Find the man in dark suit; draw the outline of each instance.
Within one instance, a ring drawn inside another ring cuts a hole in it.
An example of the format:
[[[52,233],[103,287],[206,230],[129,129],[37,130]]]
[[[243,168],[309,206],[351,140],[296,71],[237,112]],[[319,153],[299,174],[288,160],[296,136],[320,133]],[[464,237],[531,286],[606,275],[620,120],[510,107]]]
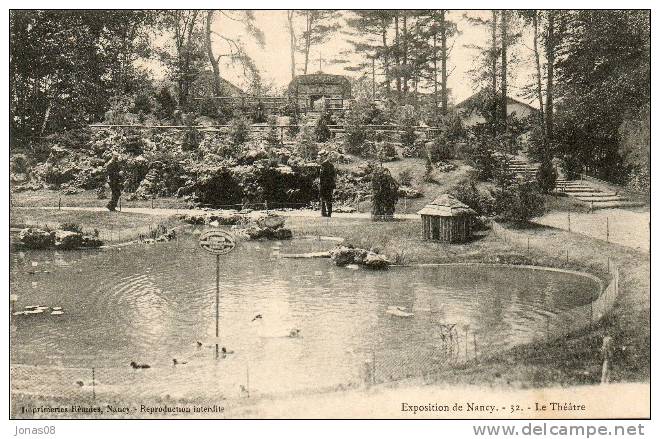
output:
[[[324,217],[330,217],[332,213],[332,206],[333,192],[336,186],[336,173],[334,165],[329,160],[329,154],[324,150],[320,150],[319,155],[320,164],[319,179],[320,184],[319,187],[321,206],[321,215]]]

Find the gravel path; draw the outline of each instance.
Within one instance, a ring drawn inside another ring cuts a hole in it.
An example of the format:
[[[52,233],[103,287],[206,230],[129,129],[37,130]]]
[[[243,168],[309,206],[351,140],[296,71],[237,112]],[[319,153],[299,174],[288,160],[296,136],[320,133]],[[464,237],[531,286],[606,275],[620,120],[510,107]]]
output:
[[[618,244],[646,252],[650,252],[650,212],[638,212],[620,209],[605,209],[587,213],[570,212],[570,231],[588,236],[593,238]],[[536,223],[565,230],[569,230],[569,212],[552,212],[533,221]]]
[[[124,213],[135,213],[152,215],[167,216],[178,214],[199,214],[206,211],[198,209],[172,209],[162,208],[134,207],[124,207],[121,212]],[[311,217],[309,218],[321,217],[319,211],[313,210],[295,210],[287,211],[273,210],[271,211],[286,217]],[[371,219],[370,213],[362,212],[355,212],[351,213],[333,213],[332,218],[346,218]],[[61,210],[76,211],[106,212],[108,210],[103,207],[61,207]],[[395,214],[395,219],[420,219],[419,215],[415,214]],[[40,207],[45,210],[58,210],[58,207]]]

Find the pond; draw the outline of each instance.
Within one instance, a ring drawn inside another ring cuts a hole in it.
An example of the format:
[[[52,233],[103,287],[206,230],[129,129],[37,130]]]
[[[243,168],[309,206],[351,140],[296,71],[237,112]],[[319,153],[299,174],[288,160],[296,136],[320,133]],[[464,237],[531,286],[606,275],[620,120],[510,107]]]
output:
[[[232,394],[243,384],[260,393],[291,391],[358,382],[366,360],[376,360],[378,377],[385,380],[419,373],[445,361],[446,366],[465,357],[465,329],[469,330],[467,355],[472,355],[475,333],[479,352],[500,349],[532,340],[546,316],[588,303],[598,292],[598,284],[591,277],[511,267],[478,266],[394,267],[385,272],[335,267],[328,259],[291,259],[278,257],[278,253],[297,253],[331,248],[335,243],[315,240],[294,240],[290,242],[240,242],[235,251],[220,258],[220,345],[235,353],[216,360],[212,346],[215,339],[215,257],[199,248],[196,235],[188,233],[171,242],[81,252],[11,251],[11,292],[18,297],[16,310],[31,305],[62,307],[63,315],[44,314],[13,317],[10,345],[11,365],[40,365],[63,370],[84,370],[95,366],[99,383],[129,386],[135,392],[188,396]],[[393,306],[404,307],[411,317],[393,316],[386,311]],[[455,325],[455,340],[449,342],[442,325]],[[132,361],[151,365],[151,369],[135,371],[128,365]],[[287,337],[293,328],[300,329],[300,337]],[[173,366],[172,359],[188,363]]]

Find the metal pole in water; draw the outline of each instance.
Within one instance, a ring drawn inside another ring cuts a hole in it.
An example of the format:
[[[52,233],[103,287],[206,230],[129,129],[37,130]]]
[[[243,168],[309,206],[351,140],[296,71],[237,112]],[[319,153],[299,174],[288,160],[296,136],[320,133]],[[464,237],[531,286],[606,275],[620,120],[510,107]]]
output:
[[[218,343],[219,331],[219,275],[220,269],[219,271],[220,261],[220,255],[216,255],[216,302],[215,325],[215,331],[216,343],[215,347],[216,355],[216,359],[220,358],[219,357],[219,347]]]

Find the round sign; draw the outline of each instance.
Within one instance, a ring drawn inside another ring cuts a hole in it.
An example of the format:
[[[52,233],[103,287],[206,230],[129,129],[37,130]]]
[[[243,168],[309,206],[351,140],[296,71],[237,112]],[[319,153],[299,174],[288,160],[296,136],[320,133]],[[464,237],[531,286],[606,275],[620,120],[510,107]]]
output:
[[[205,250],[210,253],[218,255],[226,254],[232,251],[235,247],[236,243],[232,235],[227,232],[220,230],[210,230],[200,235],[199,242],[200,246]]]

